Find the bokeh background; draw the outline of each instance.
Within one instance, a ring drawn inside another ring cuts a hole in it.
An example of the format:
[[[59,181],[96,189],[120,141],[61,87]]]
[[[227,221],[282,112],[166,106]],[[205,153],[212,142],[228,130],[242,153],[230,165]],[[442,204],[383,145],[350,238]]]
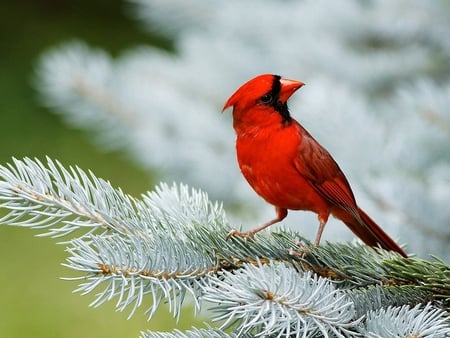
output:
[[[242,83],[258,73],[272,72],[300,80],[308,84],[291,99],[291,112],[333,155],[348,177],[360,205],[395,238],[408,245],[407,251],[426,257],[431,253],[448,260],[450,256],[450,7],[449,1],[398,0],[349,0],[333,3],[328,1],[232,0],[220,2],[163,0],[95,1],[18,1],[0,4],[0,161],[5,164],[13,157],[50,157],[91,171],[134,196],[147,191],[159,180],[184,182],[208,192],[212,198],[224,201],[233,225],[251,227],[273,216],[273,209],[257,198],[241,177],[235,161],[230,113],[219,114],[224,101]],[[189,309],[177,325],[162,308],[158,317],[148,323],[142,310],[126,321],[126,313],[114,313],[114,303],[95,310],[87,306],[93,297],[71,294],[77,284],[57,279],[72,274],[61,266],[66,254],[52,239],[34,237],[34,231],[1,226],[0,231],[0,262],[4,271],[0,276],[0,337],[117,337],[137,337],[140,329],[160,330],[191,327],[194,323]],[[296,212],[290,215],[284,224],[314,238],[318,222],[313,214]],[[349,240],[353,237],[341,223],[330,220],[323,238],[333,240]]]

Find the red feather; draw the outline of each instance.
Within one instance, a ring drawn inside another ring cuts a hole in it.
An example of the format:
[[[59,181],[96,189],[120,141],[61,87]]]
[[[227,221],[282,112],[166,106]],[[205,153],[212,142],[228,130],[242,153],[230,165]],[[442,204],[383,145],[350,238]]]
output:
[[[288,210],[309,210],[318,214],[319,226],[315,244],[319,244],[322,232],[330,214],[341,220],[362,240],[367,244],[398,252],[402,256],[407,257],[406,253],[365,213],[357,205],[351,188],[345,176],[328,151],[319,144],[298,122],[291,117],[286,102],[291,95],[304,84],[298,81],[283,79],[277,75],[263,74],[249,81],[242,86],[228,99],[223,109],[233,106],[233,125],[237,136],[236,143],[237,157],[240,169],[248,182],[259,195],[269,203],[275,206],[277,214],[276,218],[244,234],[234,230],[228,235],[252,236],[257,232],[285,218]]]

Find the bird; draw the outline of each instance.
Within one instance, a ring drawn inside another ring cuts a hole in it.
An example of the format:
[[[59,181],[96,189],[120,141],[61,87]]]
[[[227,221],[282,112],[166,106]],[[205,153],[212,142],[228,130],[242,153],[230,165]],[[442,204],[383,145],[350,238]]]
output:
[[[357,205],[353,192],[347,179],[337,163],[326,149],[318,143],[304,127],[292,117],[288,108],[287,101],[305,83],[272,74],[261,74],[246,82],[233,93],[223,106],[222,112],[232,107],[233,127],[236,134],[236,151],[238,164],[241,172],[254,191],[267,202],[275,207],[276,217],[261,225],[246,232],[232,230],[227,236],[227,240],[233,236],[252,237],[258,232],[284,219],[288,214],[288,210],[296,210],[311,211],[317,214],[319,224],[314,244],[318,247],[323,232],[330,215],[342,221],[358,237],[369,246],[378,247],[395,252],[407,258],[405,251],[376,223]]]

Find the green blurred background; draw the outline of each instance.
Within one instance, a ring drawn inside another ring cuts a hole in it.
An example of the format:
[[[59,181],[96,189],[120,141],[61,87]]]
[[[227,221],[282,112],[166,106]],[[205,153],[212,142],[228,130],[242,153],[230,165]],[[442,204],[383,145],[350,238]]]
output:
[[[85,169],[91,169],[97,176],[110,180],[114,186],[119,186],[132,195],[137,195],[152,188],[154,182],[144,170],[129,161],[124,153],[104,153],[91,143],[87,134],[78,130],[70,129],[53,113],[39,105],[39,98],[32,86],[34,66],[41,53],[63,42],[73,39],[80,39],[93,46],[97,46],[115,55],[135,45],[151,44],[170,49],[170,41],[143,31],[137,22],[125,15],[129,10],[127,1],[107,0],[59,0],[19,1],[1,1],[0,9],[0,163],[4,164],[14,157],[21,158],[25,156],[43,158],[47,155],[67,165],[75,164]],[[160,310],[157,317],[148,323],[142,308],[130,320],[126,319],[128,313],[116,313],[113,302],[95,309],[87,306],[94,299],[92,295],[82,296],[71,293],[77,286],[76,282],[61,281],[58,277],[73,276],[72,272],[60,265],[67,256],[63,247],[50,238],[35,238],[36,231],[0,225],[0,337],[16,338],[32,337],[138,337],[141,329],[168,330],[176,326],[182,329],[191,327],[194,323],[188,310],[182,317],[182,322],[177,325],[165,307]]]

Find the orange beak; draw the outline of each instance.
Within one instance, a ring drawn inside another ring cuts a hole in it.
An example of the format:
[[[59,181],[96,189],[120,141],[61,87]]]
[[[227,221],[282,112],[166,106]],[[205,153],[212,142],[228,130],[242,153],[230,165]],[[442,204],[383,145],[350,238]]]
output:
[[[285,103],[295,92],[297,90],[303,86],[304,86],[304,83],[299,81],[288,79],[286,79],[282,78],[281,80],[280,78],[281,87],[280,94],[279,98],[281,102]]]

